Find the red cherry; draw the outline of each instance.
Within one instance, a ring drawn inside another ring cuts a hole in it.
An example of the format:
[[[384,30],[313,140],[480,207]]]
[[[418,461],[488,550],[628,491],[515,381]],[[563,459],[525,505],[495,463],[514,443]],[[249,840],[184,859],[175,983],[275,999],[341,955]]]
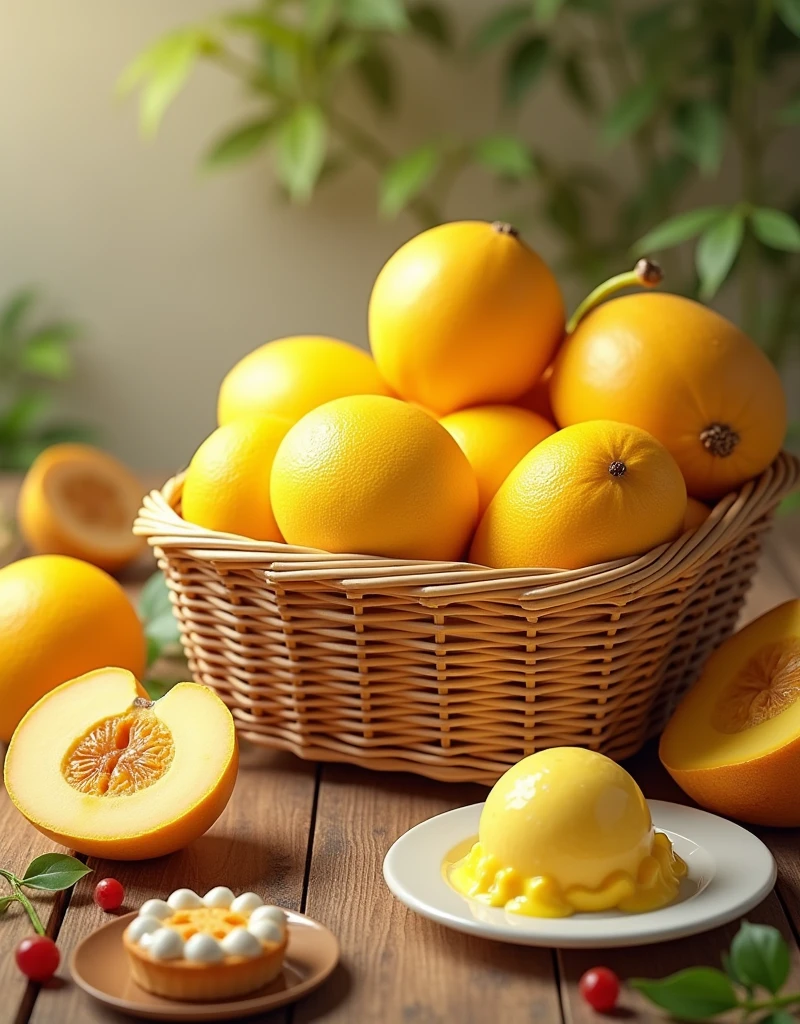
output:
[[[54,941],[47,936],[33,936],[22,940],[17,947],[15,954],[16,963],[22,973],[31,980],[37,982],[43,982],[52,977],[60,964],[60,953]]]
[[[579,991],[584,1000],[596,1011],[603,1013],[613,1010],[616,1005],[620,989],[619,980],[614,972],[605,967],[595,967],[584,973],[579,982]]]
[[[117,910],[123,903],[125,894],[122,884],[114,878],[105,878],[98,883],[95,889],[94,895],[94,899],[97,905],[106,912]]]

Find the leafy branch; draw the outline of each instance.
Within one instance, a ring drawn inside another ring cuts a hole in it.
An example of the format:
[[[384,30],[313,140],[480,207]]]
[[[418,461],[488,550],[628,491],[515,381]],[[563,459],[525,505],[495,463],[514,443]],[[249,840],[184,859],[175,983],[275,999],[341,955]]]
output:
[[[73,440],[81,441],[90,439],[92,432],[82,424],[70,422],[54,423],[47,416],[52,400],[52,387],[66,380],[73,371],[72,345],[79,335],[78,325],[64,321],[31,322],[38,296],[32,288],[25,288],[13,293],[0,309],[0,469],[25,470],[43,449],[54,443]]]
[[[81,878],[90,873],[91,869],[77,859],[65,854],[49,853],[37,857],[32,860],[21,877],[6,869],[0,869],[0,875],[8,884],[11,889],[11,893],[0,898],[0,915],[4,914],[13,903],[20,903],[26,912],[37,935],[45,935],[45,930],[35,908],[23,890],[25,888],[54,892],[69,889]]]
[[[794,1016],[786,1012],[786,1008],[800,1005],[800,992],[782,993],[790,972],[790,956],[789,947],[778,930],[769,926],[743,922],[731,945],[730,952],[723,956],[724,971],[708,967],[689,968],[659,981],[632,979],[629,984],[656,1005],[681,1020],[704,1021],[732,1010],[740,1010],[746,1019],[755,1014],[766,1014],[760,1018],[762,1024],[793,1024]]]

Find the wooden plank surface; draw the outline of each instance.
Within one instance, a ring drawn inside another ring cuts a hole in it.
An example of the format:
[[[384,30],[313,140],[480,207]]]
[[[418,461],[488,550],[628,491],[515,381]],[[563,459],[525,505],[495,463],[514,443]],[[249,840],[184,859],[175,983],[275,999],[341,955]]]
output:
[[[596,1022],[577,994],[577,981],[585,968],[603,961],[624,976],[661,976],[683,966],[717,963],[736,926],[656,947],[588,953],[540,950],[494,943],[452,932],[415,915],[393,899],[382,880],[382,860],[393,840],[417,822],[453,807],[485,798],[485,787],[450,786],[407,775],[374,774],[345,766],[314,767],[289,756],[247,749],[231,805],[211,832],[178,855],[135,865],[89,861],[94,873],[78,885],[69,904],[66,896],[38,898],[54,931],[60,927],[59,942],[65,962],[79,940],[108,919],[90,899],[96,880],[112,873],[126,885],[129,906],[183,884],[203,889],[222,882],[236,889],[254,888],[281,905],[303,909],[330,927],[342,942],[342,963],[321,990],[293,1007],[261,1019],[268,1024],[309,1024],[320,1020],[337,1024],[457,1024]],[[10,955],[19,938],[31,931],[16,907],[0,927],[0,1024],[118,1024],[126,1018],[108,1012],[63,982],[40,991],[26,986]],[[762,830],[779,864],[778,890],[748,917],[777,925],[793,943],[793,985],[800,988],[800,841],[796,830]],[[800,593],[800,519],[781,521],[771,540],[741,620],[745,621]],[[0,865],[23,867],[33,855],[55,848],[21,819],[0,790]],[[628,765],[650,797],[687,801],[659,766],[653,744]],[[649,1023],[662,1017],[634,993],[624,992],[622,1018]],[[153,565],[145,560],[127,574],[126,586],[133,595]],[[0,495],[9,505],[14,485],[0,480]]]
[[[137,908],[145,899],[155,896],[165,898],[174,889],[186,886],[202,893],[218,884],[227,885],[236,892],[253,890],[276,904],[298,911],[302,902],[307,847],[315,789],[315,768],[289,755],[247,748],[243,753],[235,794],[225,812],[211,830],[184,850],[171,856],[137,863],[124,863],[90,859],[86,862],[94,871],[77,885],[58,938],[65,963],[79,941],[111,918],[95,905],[91,896],[96,882],[109,875],[118,878],[126,889],[126,903],[120,914]],[[120,1016],[85,996],[74,984],[41,990],[30,1017],[31,1024],[94,1024],[119,1022]],[[289,1011],[282,1010],[261,1018],[267,1024],[285,1024]],[[60,970],[61,977],[69,977],[66,969]]]
[[[295,1007],[295,1024],[318,1021],[342,1024],[397,1021],[412,1024],[486,1024],[491,1021],[536,1024],[561,1020],[552,951],[500,944],[448,930],[413,913],[393,898],[382,879],[382,861],[390,845],[413,824],[455,807],[485,799],[485,787],[437,783],[408,775],[376,773],[346,766],[325,766],[322,771],[305,911],[338,933],[342,947],[342,966],[333,981]]]

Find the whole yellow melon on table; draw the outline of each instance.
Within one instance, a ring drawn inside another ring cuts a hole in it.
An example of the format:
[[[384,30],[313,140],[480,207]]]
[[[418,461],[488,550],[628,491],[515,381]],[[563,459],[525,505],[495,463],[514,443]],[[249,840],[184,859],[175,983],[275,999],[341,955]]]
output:
[[[765,354],[737,326],[704,305],[676,295],[646,292],[613,299],[596,307],[581,320],[558,352],[549,389],[556,420],[561,427],[599,418],[619,420],[646,429],[671,451],[683,472],[689,494],[700,499],[717,499],[766,469],[780,451],[786,429],[786,402],[779,375]]]
[[[639,555],[681,534],[686,506],[686,489],[680,470],[669,452],[645,430],[611,421],[593,421],[566,428],[544,439],[520,461],[501,486],[481,520],[469,556],[476,563],[498,568],[528,567],[575,569],[611,560]]]
[[[555,427],[540,415],[515,406],[487,405],[463,410],[441,418],[440,423],[455,439],[467,457],[476,474],[479,490],[479,516],[483,513],[501,484],[523,456],[542,440],[555,432]]]
[[[31,706],[54,687],[82,673],[109,665],[120,665],[140,677],[146,665],[146,644],[142,626],[135,610],[121,586],[103,571],[83,561],[60,555],[43,555],[23,559],[0,569],[0,741],[8,742],[19,721]]]
[[[20,530],[29,548],[36,554],[63,554],[86,560],[110,572],[120,569],[143,551],[146,545],[143,539],[133,535],[132,526],[141,504],[144,488],[138,478],[125,466],[112,456],[90,445],[71,443],[52,445],[38,456],[26,475],[19,496],[17,514]]]
[[[289,420],[270,415],[235,420],[217,429],[200,446],[191,461],[185,476],[182,495],[182,514],[184,519],[211,530],[237,534],[257,540],[279,541],[283,539],[272,512],[270,493],[270,477],[274,456],[281,441],[291,425]]]
[[[477,519],[478,489],[474,471],[456,442],[438,422],[420,408],[390,397],[355,396],[332,401],[308,414],[289,430],[275,455],[271,480],[272,508],[278,525],[287,543],[337,552],[370,554],[405,559],[457,560],[464,552]]]
[[[471,405],[512,402],[534,384],[549,362],[564,330],[564,307],[559,287],[549,268],[509,225],[476,221],[446,223],[419,234],[399,249],[386,263],[375,282],[369,302],[369,342],[381,375],[399,395],[442,415]]]
[[[47,694],[28,711],[13,735],[5,760],[4,781],[10,797],[22,814],[46,836],[85,855],[128,860],[161,856],[181,849],[208,829],[225,808],[235,785],[239,750],[231,712],[211,689],[194,683],[179,683],[157,702],[152,702],[130,671],[108,667],[68,681]]]
[[[800,827],[800,599],[786,602],[752,622],[723,643],[707,660],[700,678],[682,700],[662,736],[659,753],[665,768],[687,794],[707,809],[754,824],[788,827]]]
[[[293,336],[266,343],[241,359],[224,378],[218,397],[218,424],[222,426],[238,418],[268,415],[280,416],[294,422],[318,406],[339,397],[361,394],[391,394],[369,353],[338,339],[322,336]]]

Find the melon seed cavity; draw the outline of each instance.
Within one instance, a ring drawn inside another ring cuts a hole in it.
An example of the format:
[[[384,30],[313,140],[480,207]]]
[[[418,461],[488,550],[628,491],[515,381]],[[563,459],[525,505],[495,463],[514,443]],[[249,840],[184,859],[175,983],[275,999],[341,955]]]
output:
[[[137,697],[130,710],[121,715],[109,717],[96,724],[69,749],[62,762],[62,773],[67,782],[79,792],[96,795],[126,796],[147,788],[164,775],[174,756],[174,744],[171,732],[152,712],[152,702]]]

